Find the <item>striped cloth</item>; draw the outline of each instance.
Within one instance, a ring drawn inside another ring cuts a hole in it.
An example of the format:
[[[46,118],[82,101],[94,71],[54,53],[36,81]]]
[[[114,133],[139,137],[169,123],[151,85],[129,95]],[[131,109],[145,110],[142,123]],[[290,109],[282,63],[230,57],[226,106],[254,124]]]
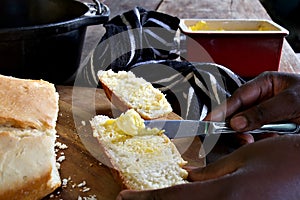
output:
[[[97,46],[90,55],[89,59],[81,68],[77,75],[75,84],[81,86],[100,87],[98,79],[96,75],[99,70],[104,70],[111,69],[115,71],[123,70],[128,71],[133,71],[138,77],[142,77],[151,83],[162,91],[170,102],[175,112],[185,119],[203,119],[208,112],[231,95],[234,90],[244,83],[242,79],[231,71],[223,66],[212,63],[193,63],[186,61],[182,61],[176,51],[175,34],[178,29],[180,20],[176,17],[154,11],[148,11],[139,7],[133,9],[113,18],[104,25],[106,32]]]

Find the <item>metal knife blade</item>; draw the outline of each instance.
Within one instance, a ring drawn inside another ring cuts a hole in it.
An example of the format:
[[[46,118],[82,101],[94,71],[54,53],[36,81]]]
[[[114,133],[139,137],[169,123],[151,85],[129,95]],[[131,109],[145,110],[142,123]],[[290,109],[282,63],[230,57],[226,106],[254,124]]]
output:
[[[170,139],[177,138],[189,137],[198,136],[206,136],[216,134],[237,133],[226,124],[228,123],[222,122],[200,121],[194,120],[145,120],[145,126],[151,128],[157,127],[156,128],[166,131],[164,132]],[[248,133],[254,134],[270,132],[274,133],[283,134],[297,134],[300,130],[300,126],[296,124],[292,123],[277,123],[275,124],[268,124],[261,127],[261,128],[250,131]]]

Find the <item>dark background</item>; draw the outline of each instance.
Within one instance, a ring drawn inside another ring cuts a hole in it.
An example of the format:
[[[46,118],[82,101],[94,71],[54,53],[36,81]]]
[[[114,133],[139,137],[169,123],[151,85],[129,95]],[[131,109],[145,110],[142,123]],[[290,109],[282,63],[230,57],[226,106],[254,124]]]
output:
[[[289,31],[289,34],[286,38],[289,43],[293,49],[296,53],[300,53],[300,0],[260,0],[263,5],[271,17],[273,21],[274,21],[279,24],[285,28]]]

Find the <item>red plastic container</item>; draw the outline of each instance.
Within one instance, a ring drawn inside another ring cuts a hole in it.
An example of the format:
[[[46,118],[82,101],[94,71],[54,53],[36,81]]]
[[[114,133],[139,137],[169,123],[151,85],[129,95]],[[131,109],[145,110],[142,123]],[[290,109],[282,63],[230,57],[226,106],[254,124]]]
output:
[[[275,23],[269,20],[235,19],[182,19],[180,23],[180,30],[187,36],[186,45],[186,59],[191,62],[212,62],[223,65],[242,77],[248,78],[252,78],[265,71],[277,71],[279,66],[284,37],[288,34],[287,30]],[[194,25],[194,30],[190,29]]]

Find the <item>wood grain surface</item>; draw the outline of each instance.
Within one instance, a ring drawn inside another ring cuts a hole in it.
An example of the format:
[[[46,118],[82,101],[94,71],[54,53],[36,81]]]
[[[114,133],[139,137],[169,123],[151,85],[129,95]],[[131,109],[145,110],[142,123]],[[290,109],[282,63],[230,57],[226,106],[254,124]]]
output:
[[[120,190],[119,186],[112,177],[109,167],[105,165],[105,160],[102,159],[102,153],[99,149],[96,139],[92,137],[92,132],[89,121],[94,115],[99,114],[107,115],[111,117],[120,114],[106,97],[103,89],[73,87],[69,86],[56,86],[60,96],[59,105],[60,109],[56,128],[58,135],[57,141],[68,146],[66,149],[57,148],[57,159],[62,156],[66,156],[64,161],[60,162],[60,174],[63,182],[68,182],[44,199],[52,199],[77,200],[80,195],[81,198],[94,196],[99,200],[110,200],[115,199]],[[199,157],[199,153],[201,145],[199,138],[185,138],[173,140],[178,149],[182,154],[183,158],[188,161],[190,166],[205,166],[205,159]],[[173,119],[179,119],[178,115],[173,113],[166,118]]]

